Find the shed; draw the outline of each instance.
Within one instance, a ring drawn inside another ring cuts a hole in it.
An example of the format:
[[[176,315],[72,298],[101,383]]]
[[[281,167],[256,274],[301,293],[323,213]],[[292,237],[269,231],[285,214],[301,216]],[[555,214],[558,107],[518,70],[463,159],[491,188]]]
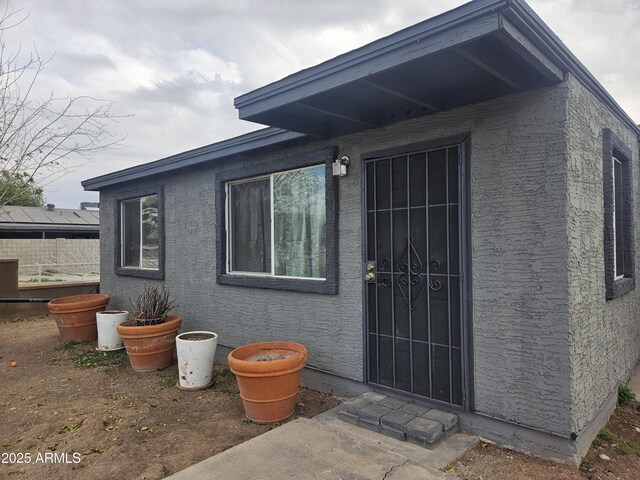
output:
[[[164,283],[179,299],[186,326],[217,331],[223,349],[255,341],[286,339],[305,343],[311,355],[303,377],[308,385],[349,395],[374,389],[457,413],[462,428],[526,452],[577,463],[615,407],[618,385],[626,380],[640,357],[640,295],[635,282],[636,206],[639,192],[638,159],[639,127],[523,0],[476,0],[234,99],[241,119],[268,126],[255,132],[84,181],[84,189],[101,192],[101,289],[111,295],[114,308],[124,307],[132,293],[150,282]]]

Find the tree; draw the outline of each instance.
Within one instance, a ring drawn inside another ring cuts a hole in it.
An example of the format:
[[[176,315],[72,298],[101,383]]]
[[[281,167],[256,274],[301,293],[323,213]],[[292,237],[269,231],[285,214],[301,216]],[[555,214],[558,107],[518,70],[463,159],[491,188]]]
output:
[[[0,191],[5,197],[9,199],[4,205],[28,206],[35,207],[44,207],[44,195],[43,188],[37,186],[31,176],[27,173],[19,173],[12,175],[3,170],[0,174]]]
[[[86,96],[73,97],[67,96],[57,96],[52,92],[44,98],[38,98],[35,93],[40,75],[52,58],[42,58],[35,47],[28,55],[24,55],[19,47],[11,52],[5,40],[5,32],[20,25],[27,17],[19,10],[11,10],[7,2],[4,12],[0,12],[0,171],[2,178],[11,180],[0,184],[0,206],[12,204],[25,195],[29,197],[37,184],[39,188],[69,172],[69,160],[75,157],[87,159],[94,153],[117,145],[123,139],[116,139],[107,129],[118,117],[112,113],[113,102]]]

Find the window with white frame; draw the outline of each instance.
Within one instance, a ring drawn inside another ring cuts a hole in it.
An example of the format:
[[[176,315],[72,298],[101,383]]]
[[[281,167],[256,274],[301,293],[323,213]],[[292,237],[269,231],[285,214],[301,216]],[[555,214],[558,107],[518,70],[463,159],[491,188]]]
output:
[[[121,267],[150,270],[159,270],[159,260],[158,195],[149,195],[142,197],[124,200],[120,202],[121,214]]]
[[[617,136],[609,129],[605,128],[603,132],[603,185],[604,207],[604,253],[605,287],[606,299],[611,300],[617,298],[635,289],[635,251],[634,228],[635,222],[634,211],[633,152],[622,139]]]
[[[618,159],[614,157],[612,159],[613,199],[613,231],[614,239],[613,243],[614,249],[614,270],[616,279],[623,278],[625,274],[624,263],[625,252],[624,245],[625,232],[624,223],[624,192],[623,163]]]
[[[325,164],[234,181],[226,183],[227,213],[227,273],[245,275],[324,280],[327,274],[326,255],[326,217]]]

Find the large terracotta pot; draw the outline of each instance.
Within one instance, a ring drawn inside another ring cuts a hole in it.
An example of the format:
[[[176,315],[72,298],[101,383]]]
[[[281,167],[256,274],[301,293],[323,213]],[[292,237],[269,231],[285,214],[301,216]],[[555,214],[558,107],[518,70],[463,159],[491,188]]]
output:
[[[68,341],[80,341],[93,340],[97,339],[96,313],[105,310],[110,298],[108,294],[84,294],[58,298],[53,300],[48,303],[49,312],[55,317],[56,323],[63,340]]]
[[[123,340],[132,368],[139,372],[147,372],[164,368],[172,364],[175,347],[175,339],[182,322],[182,318],[174,315],[168,315],[164,323],[154,325],[132,326],[133,320],[117,325],[117,331]]]
[[[308,350],[301,344],[289,342],[262,342],[242,346],[232,351],[228,356],[229,369],[236,375],[246,415],[251,420],[258,423],[271,423],[281,421],[291,417],[294,413],[302,368],[305,366],[308,356]]]

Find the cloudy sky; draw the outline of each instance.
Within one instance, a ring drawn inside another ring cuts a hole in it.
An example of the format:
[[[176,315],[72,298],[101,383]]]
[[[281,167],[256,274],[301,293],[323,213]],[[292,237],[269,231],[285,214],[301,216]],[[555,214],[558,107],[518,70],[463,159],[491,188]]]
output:
[[[117,114],[129,115],[112,128],[113,134],[127,136],[124,147],[95,155],[92,161],[77,163],[72,173],[46,187],[46,199],[60,206],[75,207],[82,201],[98,201],[95,193],[82,191],[81,180],[185,151],[262,127],[239,120],[232,99],[239,95],[465,3],[458,0],[180,0],[165,1],[119,0],[10,0],[10,5],[30,14],[26,20],[7,35],[8,50],[21,44],[23,51],[35,44],[42,56],[55,55],[40,79],[38,94],[85,95],[113,100]],[[530,0],[530,4],[634,119],[640,121],[640,63],[637,58],[640,41],[640,0]]]

